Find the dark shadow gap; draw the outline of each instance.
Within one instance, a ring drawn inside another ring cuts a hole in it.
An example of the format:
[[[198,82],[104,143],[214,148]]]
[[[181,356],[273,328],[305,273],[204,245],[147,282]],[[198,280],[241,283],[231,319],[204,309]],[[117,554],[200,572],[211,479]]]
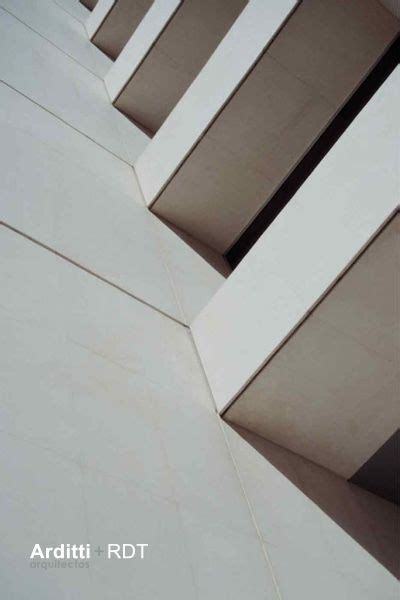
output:
[[[400,430],[397,430],[360,468],[349,480],[351,482],[400,506]]]
[[[233,245],[224,255],[233,269],[237,266],[261,236],[268,228],[321,161],[380,87],[393,71],[399,62],[400,39],[398,36],[385,53],[351,97],[305,155],[268,202]]]
[[[80,3],[84,5],[88,10],[92,11],[95,7],[98,1],[99,0],[80,0]]]

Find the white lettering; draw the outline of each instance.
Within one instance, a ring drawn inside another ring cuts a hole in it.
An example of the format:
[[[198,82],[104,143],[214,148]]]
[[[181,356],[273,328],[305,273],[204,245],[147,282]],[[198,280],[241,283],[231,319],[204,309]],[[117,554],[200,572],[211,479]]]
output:
[[[55,559],[64,559],[64,544],[62,544],[58,547],[54,548],[54,550],[53,554]]]
[[[108,558],[110,558],[112,553],[116,554],[116,556],[120,559],[121,557],[119,553],[120,549],[120,545],[118,544],[108,544]],[[112,549],[113,546],[116,549]]]
[[[40,544],[35,544],[35,545],[30,556],[31,559],[35,557],[36,556],[38,556],[43,559],[44,557],[44,555],[40,546]]]
[[[136,544],[137,546],[141,548],[140,557],[142,560],[144,557],[144,552],[143,548],[146,547],[148,547],[148,544]]]
[[[135,555],[135,546],[131,544],[123,544],[122,547],[123,549],[122,554],[124,559],[129,559],[134,557]],[[127,555],[126,550],[128,550],[129,547],[131,551],[130,555]]]

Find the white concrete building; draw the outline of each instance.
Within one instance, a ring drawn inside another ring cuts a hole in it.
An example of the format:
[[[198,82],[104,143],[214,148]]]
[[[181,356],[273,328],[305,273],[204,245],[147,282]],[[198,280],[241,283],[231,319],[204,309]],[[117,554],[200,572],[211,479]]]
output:
[[[1,220],[0,503],[1,594],[6,600],[132,600],[394,600],[398,598],[399,556],[400,289],[399,282],[399,124],[398,6],[387,0],[0,0],[0,216]]]

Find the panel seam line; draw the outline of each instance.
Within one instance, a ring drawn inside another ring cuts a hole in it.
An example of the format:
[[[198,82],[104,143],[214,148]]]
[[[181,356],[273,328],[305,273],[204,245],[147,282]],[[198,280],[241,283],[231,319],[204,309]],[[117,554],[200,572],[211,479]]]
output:
[[[53,4],[54,4],[71,17],[81,24],[84,25],[84,22],[77,16],[68,11],[65,7],[58,3],[57,0],[52,0]]]
[[[79,129],[70,123],[66,121],[61,117],[55,113],[27,95],[23,92],[6,81],[0,78],[0,83],[6,86],[10,89],[17,93],[43,110],[64,124],[89,140],[102,149],[130,167],[132,167],[132,164],[103,145],[89,136],[89,135]]]
[[[278,600],[283,600],[268,552],[263,538],[255,517],[252,506],[245,489],[236,461],[234,457],[223,426],[223,419],[219,413],[202,361],[190,326],[188,326],[189,336],[196,355],[199,366],[202,373],[212,401],[214,405],[216,416],[229,456],[231,460],[243,495],[254,527],[261,547],[264,559],[267,565],[268,572],[270,572]]]
[[[101,80],[103,79],[100,76],[80,62],[75,57],[64,50],[51,40],[28,24],[27,23],[0,4],[0,9],[9,15],[20,23],[25,27],[31,31],[50,44],[60,52],[72,60],[81,67],[92,75]],[[83,24],[80,20],[79,22],[83,27]]]
[[[101,275],[82,265],[73,259],[65,255],[48,245],[34,238],[28,234],[3,221],[0,221],[0,225],[44,249],[71,264],[81,270],[128,296],[176,323],[188,329],[188,325],[157,307],[124,288]]]

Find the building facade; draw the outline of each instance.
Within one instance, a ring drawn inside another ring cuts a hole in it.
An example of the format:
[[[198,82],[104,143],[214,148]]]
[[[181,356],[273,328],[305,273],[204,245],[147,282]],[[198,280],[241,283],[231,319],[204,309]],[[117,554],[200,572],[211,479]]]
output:
[[[394,600],[398,597],[399,557],[399,241],[399,128],[398,6],[388,0],[0,0],[0,168],[1,254],[0,535],[2,596],[7,599],[280,600]]]

